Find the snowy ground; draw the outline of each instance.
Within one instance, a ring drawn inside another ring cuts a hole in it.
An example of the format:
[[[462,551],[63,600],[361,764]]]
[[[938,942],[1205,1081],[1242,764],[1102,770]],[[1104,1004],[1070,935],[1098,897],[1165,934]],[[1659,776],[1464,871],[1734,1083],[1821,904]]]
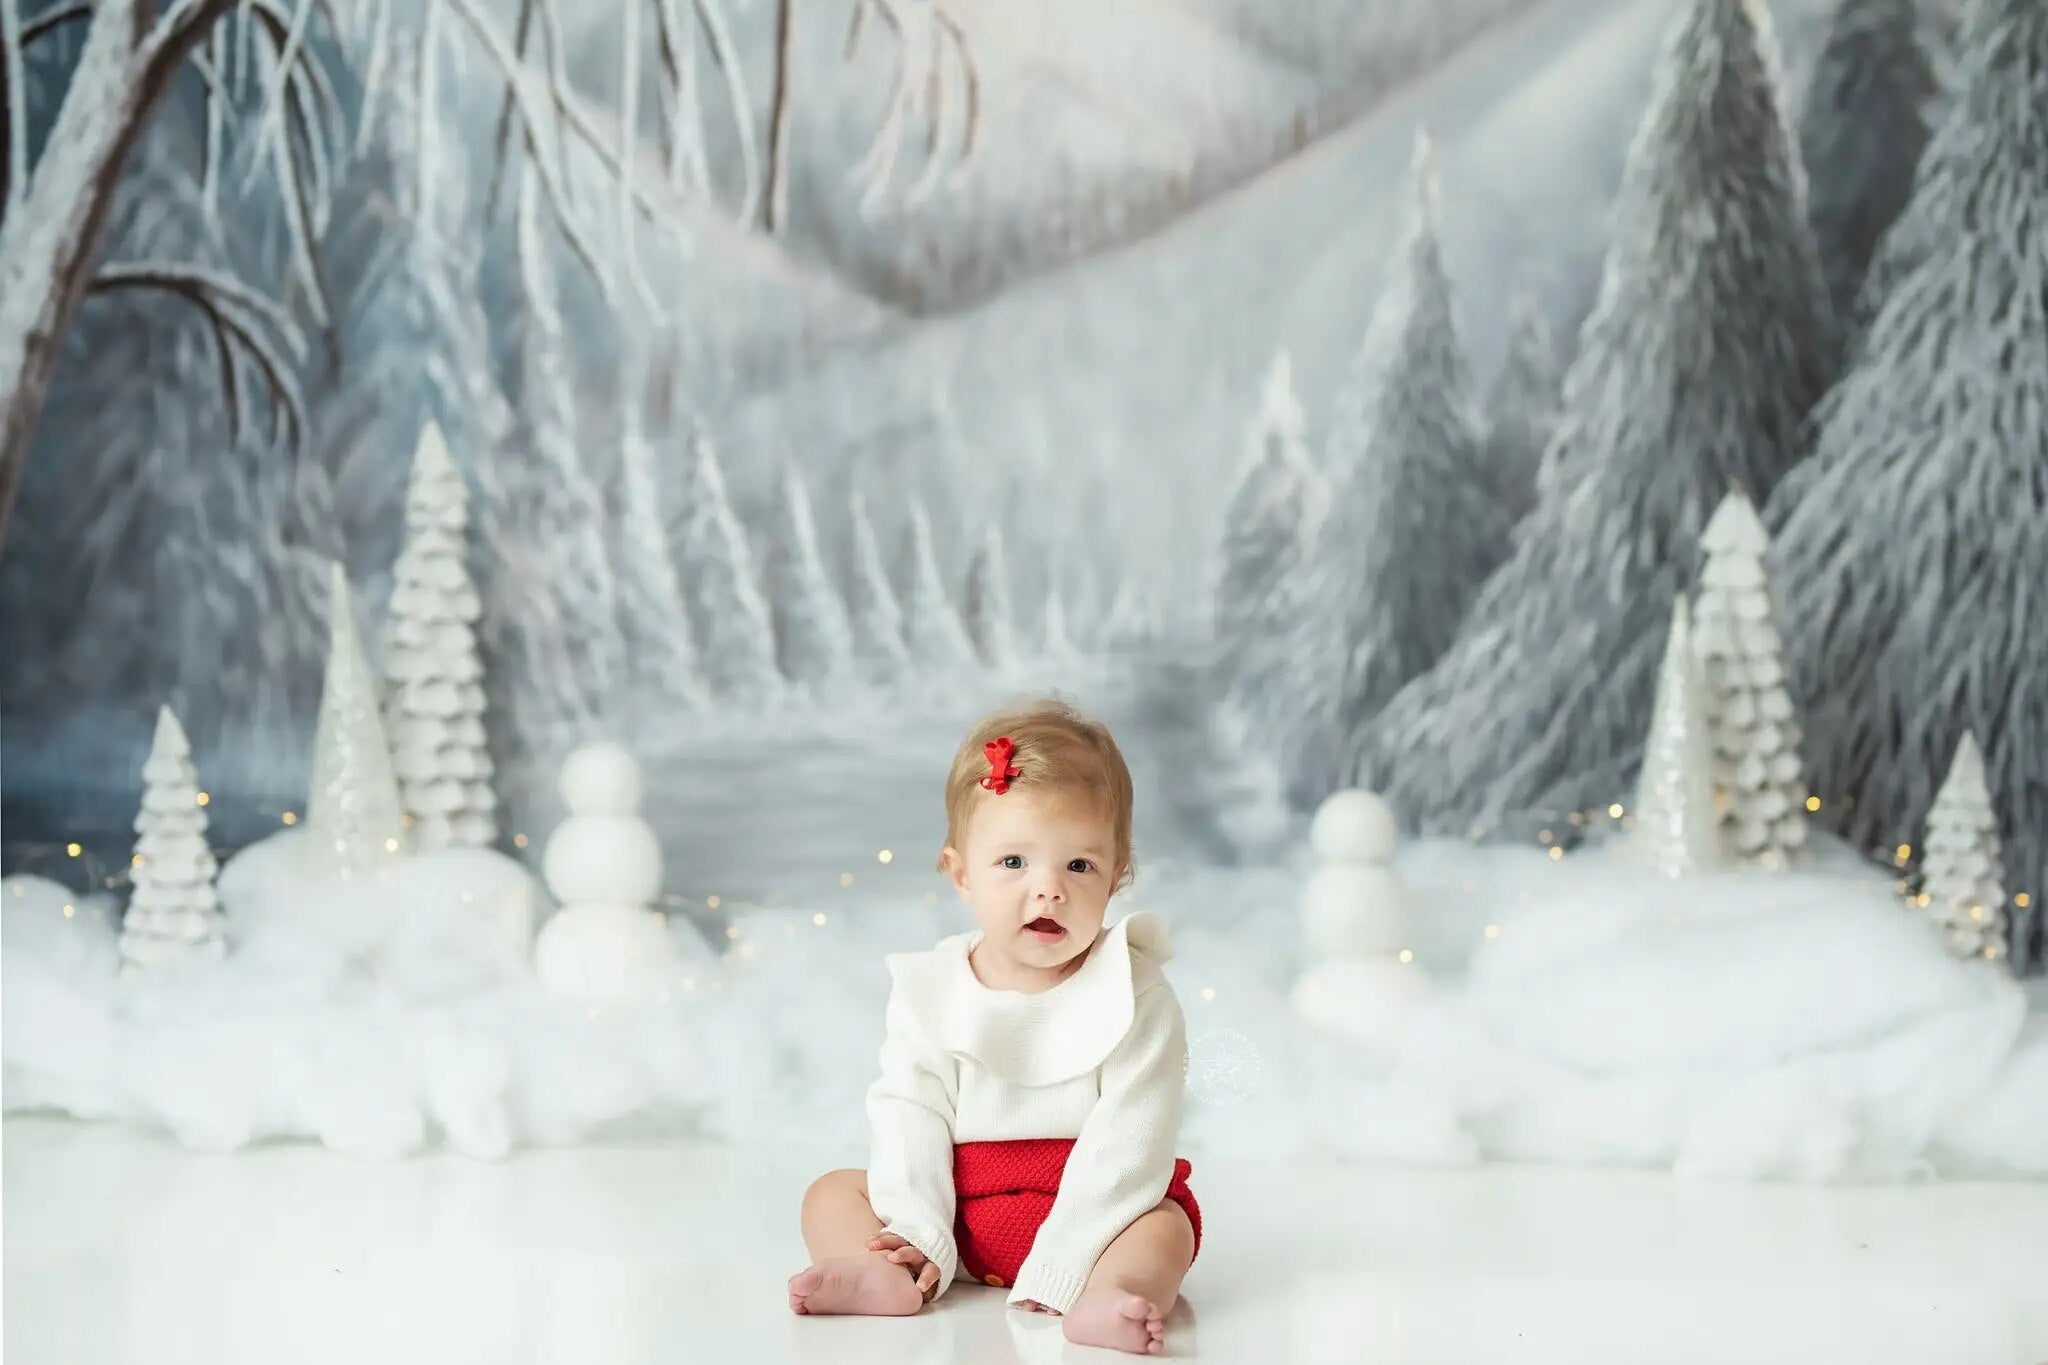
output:
[[[134,1130],[16,1117],[5,1124],[6,1359],[72,1365],[292,1365],[708,1362],[931,1365],[1106,1361],[1125,1357],[1063,1345],[1054,1322],[1004,1309],[1000,1293],[965,1284],[914,1320],[800,1319],[787,1315],[784,1282],[803,1260],[795,1205],[813,1175],[860,1159],[856,1148],[643,1144],[522,1153],[501,1164],[436,1155],[405,1163],[363,1163],[304,1146],[269,1146],[230,1158],[193,1153]],[[1458,1172],[1405,1172],[1302,1163],[1196,1161],[1193,1179],[1209,1231],[1168,1329],[1170,1356],[1223,1362],[1656,1365],[2030,1365],[2048,1356],[2048,1297],[2041,1294],[2040,1250],[2048,1236],[2048,1187],[2038,1185],[1824,1186],[1693,1184],[1657,1174],[1498,1167]]]

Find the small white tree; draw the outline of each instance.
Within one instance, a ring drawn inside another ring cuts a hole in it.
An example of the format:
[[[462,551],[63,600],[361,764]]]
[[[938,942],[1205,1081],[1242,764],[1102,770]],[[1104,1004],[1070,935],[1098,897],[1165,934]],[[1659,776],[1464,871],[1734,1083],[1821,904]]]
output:
[[[1675,602],[1657,687],[1635,805],[1635,843],[1666,876],[1693,874],[1719,861],[1719,843],[1712,783],[1711,740],[1708,733],[1700,667],[1695,654],[1688,605],[1681,596]]]
[[[908,668],[909,657],[904,638],[903,613],[888,577],[864,494],[857,489],[851,494],[849,510],[854,556],[853,622],[857,660],[862,674],[871,682],[886,683],[902,675]]]
[[[792,681],[817,689],[827,689],[855,674],[854,639],[846,605],[827,577],[819,547],[810,499],[795,463],[785,463],[782,478],[786,518],[782,536],[776,541],[768,562],[768,596],[780,669]]]
[[[1009,575],[1000,527],[992,525],[969,565],[965,585],[965,625],[982,660],[998,667],[1013,660],[1016,654],[1016,626],[1010,592]]]
[[[1779,866],[1806,844],[1807,828],[1799,730],[1788,690],[1775,602],[1764,561],[1769,549],[1766,530],[1747,497],[1737,490],[1724,498],[1701,536],[1705,558],[1698,604],[1697,647],[1707,680],[1707,700],[1725,849],[1733,857]]]
[[[308,806],[306,855],[315,867],[343,878],[371,875],[408,846],[404,814],[371,670],[363,653],[354,617],[349,584],[340,562],[331,566],[329,602],[329,655],[317,723]]]
[[[1989,790],[1982,753],[1972,733],[1966,732],[1928,816],[1922,888],[1926,905],[1943,934],[1950,951],[1960,957],[1999,958],[2004,955],[2007,931],[2004,879],[1997,819]]]
[[[760,697],[780,691],[783,679],[776,666],[773,634],[768,608],[760,592],[747,539],[729,503],[722,472],[709,441],[699,436],[684,498],[685,520],[678,544],[679,571],[693,596],[705,675],[717,694]]]
[[[938,569],[929,518],[921,502],[913,499],[910,505],[912,558],[905,616],[906,643],[912,660],[922,667],[948,669],[972,662],[974,650],[955,606],[947,594]]]
[[[142,770],[146,790],[135,823],[134,889],[123,921],[120,945],[123,975],[131,975],[171,959],[222,957],[225,951],[222,920],[214,884],[216,863],[206,840],[207,822],[185,733],[168,706],[160,709],[151,751]]]
[[[496,840],[496,803],[482,717],[485,703],[475,628],[482,607],[466,566],[468,512],[465,488],[437,424],[429,420],[419,436],[407,498],[408,538],[395,566],[385,658],[386,718],[393,747],[392,762],[417,845],[424,848],[488,846]]]

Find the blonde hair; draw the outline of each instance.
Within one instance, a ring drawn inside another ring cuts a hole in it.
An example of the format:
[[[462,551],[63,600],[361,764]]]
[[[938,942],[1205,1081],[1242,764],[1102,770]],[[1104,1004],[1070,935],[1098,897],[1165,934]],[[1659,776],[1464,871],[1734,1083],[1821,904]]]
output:
[[[1134,787],[1126,762],[1108,729],[1059,698],[1040,698],[992,713],[972,725],[955,756],[946,784],[947,846],[959,848],[977,801],[1001,798],[981,788],[981,780],[992,772],[984,745],[1007,735],[1014,745],[1009,763],[1020,774],[1009,781],[1009,791],[1028,790],[1056,793],[1093,805],[1110,823],[1113,834],[1118,892],[1129,885],[1134,875],[1131,832]],[[944,870],[943,852],[937,865]]]

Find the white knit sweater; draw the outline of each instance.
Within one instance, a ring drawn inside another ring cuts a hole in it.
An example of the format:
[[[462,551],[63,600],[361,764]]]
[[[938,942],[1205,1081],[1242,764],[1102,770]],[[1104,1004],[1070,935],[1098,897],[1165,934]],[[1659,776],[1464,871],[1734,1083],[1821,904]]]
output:
[[[1076,1138],[1055,1202],[1018,1274],[1009,1302],[1030,1298],[1063,1313],[1076,1301],[1097,1259],[1115,1237],[1163,1198],[1174,1167],[1186,1071],[1185,1026],[1181,1010],[1159,967],[1172,956],[1168,933],[1157,917],[1139,911],[1102,930],[1082,965],[1056,986],[1035,994],[983,986],[967,960],[980,931],[951,936],[927,951],[887,957],[893,980],[878,1078],[866,1095],[873,1137],[867,1192],[878,1218],[938,1265],[942,1295],[958,1273],[952,1150],[955,1142],[1040,1138]]]

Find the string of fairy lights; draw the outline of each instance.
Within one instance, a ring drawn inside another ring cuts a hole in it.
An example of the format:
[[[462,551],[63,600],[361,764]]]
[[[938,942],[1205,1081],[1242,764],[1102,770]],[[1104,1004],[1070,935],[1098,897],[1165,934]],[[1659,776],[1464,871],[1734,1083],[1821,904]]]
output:
[[[134,871],[143,864],[142,854],[133,854],[126,865],[109,865],[94,855],[81,839],[24,845],[14,848],[17,875],[36,875],[52,868],[76,864],[85,881],[81,894],[119,893],[133,886]],[[1570,837],[1581,842],[1633,829],[1636,819],[1622,802],[1582,810],[1520,812],[1512,822],[1518,827],[1541,823],[1535,842],[1552,861],[1563,861]],[[664,910],[683,911],[699,905],[729,915],[724,931],[730,955],[750,962],[760,950],[758,938],[748,936],[735,915],[783,908],[766,901],[729,900],[715,892],[697,896],[665,891],[657,899]],[[1921,874],[1910,843],[1870,850],[1871,860],[1900,872],[1894,888],[1906,904],[1919,910],[1931,906],[1931,893],[1914,887]],[[1507,825],[1506,820],[1470,827],[1466,834],[1475,843],[1491,842]],[[2010,895],[2011,907],[2024,912],[2033,905],[2032,893],[2023,889]],[[854,889],[859,878],[850,870],[838,873],[837,884],[842,893]],[[300,822],[299,812],[287,808],[276,816],[280,824],[288,828]],[[1485,940],[1498,941],[1505,933],[1500,923],[1487,923],[1482,930]],[[824,928],[832,921],[828,911],[815,911],[809,918],[811,927]],[[224,845],[210,849],[223,865],[240,847]],[[1468,877],[1459,884],[1461,894],[1480,894],[1480,883]],[[1214,985],[1201,986],[1197,996],[1207,1004],[1218,999]],[[894,850],[883,847],[874,856],[879,866],[892,864]],[[1823,798],[1809,795],[1804,803],[1809,814],[1822,811]],[[1991,907],[1970,906],[1971,919],[1981,922],[1991,914]],[[525,832],[515,832],[510,839],[515,848],[526,849],[531,842]],[[2004,956],[2001,945],[1992,944],[1981,954],[1992,961]],[[1405,947],[1396,954],[1399,963],[1414,964],[1414,950]],[[77,902],[66,901],[60,911],[67,919],[77,914]],[[786,938],[795,936],[797,923],[786,920],[781,927]],[[194,799],[201,807],[211,804],[210,794],[201,790]],[[1518,903],[1527,903],[1531,894],[1525,887],[1516,893]],[[935,905],[939,893],[926,890],[923,902]],[[18,883],[12,888],[17,896],[26,895],[26,888]],[[1776,865],[1776,854],[1764,857],[1765,865]],[[685,978],[685,989],[695,989],[695,978]],[[1854,797],[1843,797],[1843,805],[1853,809]],[[721,990],[723,985],[714,978],[708,989]],[[1573,836],[1560,835],[1560,826],[1573,832]]]

